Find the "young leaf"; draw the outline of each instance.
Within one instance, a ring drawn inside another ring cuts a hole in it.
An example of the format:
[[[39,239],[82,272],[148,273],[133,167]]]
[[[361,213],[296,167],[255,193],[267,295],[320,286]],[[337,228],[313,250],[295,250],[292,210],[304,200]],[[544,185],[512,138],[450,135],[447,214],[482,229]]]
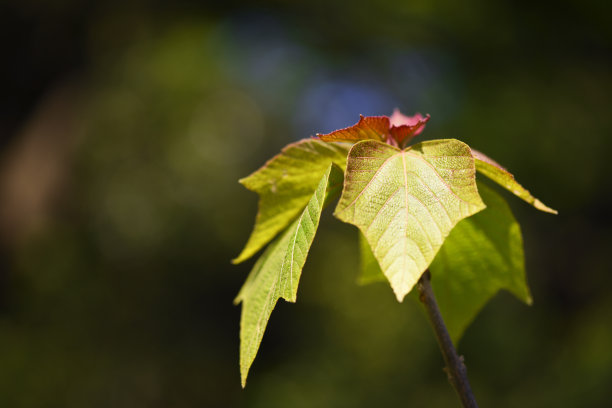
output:
[[[355,125],[345,128],[337,130],[328,134],[316,134],[320,139],[327,142],[343,141],[348,142],[355,142],[363,140],[375,140],[389,143],[398,146],[403,146],[409,142],[413,138],[422,132],[430,117],[428,114],[425,118],[419,112],[411,117],[401,114],[397,108],[391,117],[383,116],[374,116],[364,117],[362,114],[359,121]]]
[[[239,180],[246,188],[259,194],[258,212],[253,230],[244,249],[232,262],[239,263],[251,257],[295,219],[307,204],[316,188],[319,181],[332,162],[344,169],[349,146],[341,143],[326,143],[313,138],[302,140],[289,145],[282,149],[281,153],[274,157],[258,170],[249,176]]]
[[[301,272],[318,226],[321,212],[327,197],[339,191],[343,176],[342,171],[332,163],[324,174],[306,206],[299,217],[275,240],[269,246],[256,263],[235,301],[237,303],[242,302],[242,307],[240,337],[240,362],[242,386],[245,386],[248,372],[258,350],[263,334],[271,313],[279,298],[292,302],[296,301],[297,290]]]
[[[416,113],[413,117],[402,115],[399,109],[395,109],[390,119],[389,117],[391,126],[390,133],[392,137],[397,143],[399,146],[403,146],[424,130],[425,124],[429,121],[430,117],[428,114],[424,118],[420,113]]]
[[[389,118],[386,116],[373,116],[365,117],[360,114],[360,119],[357,124],[349,127],[337,130],[328,134],[317,134],[317,137],[326,142],[342,141],[353,142],[370,139],[382,141],[385,141],[390,125]]]
[[[542,203],[541,201],[531,195],[531,193],[516,181],[513,175],[496,162],[484,154],[476,150],[472,149],[472,151],[475,161],[476,170],[497,183],[504,188],[533,206],[537,209],[547,213],[558,214],[558,212]]]
[[[531,298],[525,277],[523,245],[520,227],[506,202],[499,194],[478,182],[479,193],[488,208],[459,222],[451,232],[429,268],[432,275],[432,285],[448,330],[455,344],[459,339],[464,331],[487,301],[501,289],[506,289],[527,304],[531,304]]]
[[[409,292],[433,259],[452,228],[462,219],[476,213],[484,208],[476,187],[474,161],[469,147],[460,141],[449,139],[424,142],[402,150],[380,142],[367,140],[355,144],[349,152],[343,192],[335,212],[336,217],[343,221],[357,226],[365,236],[383,272],[389,281],[399,301]]]

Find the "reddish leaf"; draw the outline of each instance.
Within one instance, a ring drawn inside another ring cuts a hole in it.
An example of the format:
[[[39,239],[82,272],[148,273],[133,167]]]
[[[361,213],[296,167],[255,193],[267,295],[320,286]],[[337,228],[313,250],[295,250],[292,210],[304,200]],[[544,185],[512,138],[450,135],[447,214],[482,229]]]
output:
[[[356,141],[368,139],[372,139],[382,141],[386,141],[390,124],[388,116],[373,116],[365,117],[361,115],[358,123],[352,126],[332,132],[328,134],[316,134],[320,139],[327,142],[342,141]]]
[[[412,117],[401,114],[397,108],[391,117],[385,116],[360,116],[359,122],[352,126],[332,132],[328,134],[316,134],[320,139],[327,142],[355,142],[363,140],[371,139],[384,142],[396,146],[404,146],[414,137],[422,132],[426,123],[430,119],[429,114],[424,118],[419,112]]]
[[[391,127],[389,131],[391,136],[397,143],[400,146],[407,144],[410,140],[419,134],[424,130],[425,124],[429,121],[430,117],[428,114],[424,118],[420,113],[416,113],[414,116],[410,117],[401,114],[399,110],[395,109],[394,113],[390,118]]]

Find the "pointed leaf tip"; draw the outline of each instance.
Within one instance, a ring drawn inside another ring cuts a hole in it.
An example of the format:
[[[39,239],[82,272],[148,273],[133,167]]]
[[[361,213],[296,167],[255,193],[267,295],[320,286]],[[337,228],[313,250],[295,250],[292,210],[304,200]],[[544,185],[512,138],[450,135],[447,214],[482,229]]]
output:
[[[329,195],[334,193],[333,186],[340,184],[343,176],[342,172],[335,164],[330,164],[309,201],[298,217],[287,227],[283,233],[272,242],[257,261],[235,300],[242,303],[240,338],[240,366],[242,386],[246,386],[246,378],[259,348],[264,332],[272,311],[280,297],[290,302],[296,302],[298,286],[304,264],[318,226],[322,209]]]
[[[531,193],[515,180],[514,175],[488,156],[477,150],[471,148],[475,161],[476,170],[526,202],[530,204],[535,208],[541,211],[557,215],[558,211],[547,206],[538,199],[534,197]]]

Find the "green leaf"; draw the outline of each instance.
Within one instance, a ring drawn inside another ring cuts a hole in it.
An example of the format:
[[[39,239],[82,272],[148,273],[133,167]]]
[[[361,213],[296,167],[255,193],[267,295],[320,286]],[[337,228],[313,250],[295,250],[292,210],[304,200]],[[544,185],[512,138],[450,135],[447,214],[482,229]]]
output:
[[[338,191],[343,179],[342,171],[332,163],[327,169],[303,211],[295,221],[276,239],[269,246],[256,263],[235,301],[237,303],[242,302],[242,308],[240,338],[240,362],[242,385],[245,386],[248,372],[255,357],[263,336],[264,331],[271,313],[279,298],[292,302],[296,301],[297,290],[301,272],[318,226],[322,209],[328,197]]]
[[[364,285],[371,283],[385,281],[386,279],[378,263],[366,238],[360,231],[358,234],[359,239],[360,261],[360,274],[358,278],[358,283]]]
[[[232,262],[237,263],[245,261],[262,248],[297,217],[306,205],[317,187],[319,181],[332,162],[344,169],[346,165],[346,161],[349,145],[342,143],[328,143],[313,138],[302,140],[289,145],[282,149],[281,153],[274,157],[258,170],[249,176],[239,180],[246,188],[259,194],[258,212],[253,230],[244,249]]]
[[[409,292],[432,261],[451,229],[462,219],[482,210],[485,206],[481,200],[476,187],[474,161],[470,148],[460,141],[451,139],[424,142],[402,150],[377,141],[369,140],[356,143],[349,152],[343,192],[335,212],[336,217],[343,221],[357,226],[365,236],[383,272],[389,281],[399,301]]]
[[[441,312],[453,340],[457,342],[469,324],[489,299],[501,289],[506,289],[527,304],[531,304],[531,298],[525,277],[523,245],[520,227],[504,199],[498,194],[481,183],[477,183],[480,194],[487,207],[485,210],[463,220],[457,224],[445,241],[430,267],[433,288],[436,294]]]
[[[524,258],[521,230],[508,205],[500,195],[478,181],[479,194],[487,206],[483,211],[462,220],[453,228],[429,268],[432,272],[432,285],[437,295],[439,305],[448,329],[454,342],[458,342],[465,330],[485,304],[501,289],[506,289],[527,304],[531,304],[531,298],[525,277]],[[382,281],[386,279],[375,258],[365,237],[359,232],[359,243],[361,258],[361,269],[358,283],[365,284]]]
[[[479,151],[472,149],[472,151],[475,161],[476,170],[480,173],[486,176],[497,183],[504,188],[523,200],[530,204],[537,209],[542,211],[554,214],[558,214],[558,212],[542,203],[540,200],[531,195],[531,193],[516,181],[513,175],[495,161]]]

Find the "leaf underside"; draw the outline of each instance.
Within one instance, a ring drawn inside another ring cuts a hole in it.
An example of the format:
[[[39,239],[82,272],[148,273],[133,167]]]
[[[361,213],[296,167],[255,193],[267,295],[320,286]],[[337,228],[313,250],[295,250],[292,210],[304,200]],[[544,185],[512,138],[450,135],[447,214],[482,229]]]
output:
[[[317,229],[323,207],[329,196],[338,191],[341,184],[343,175],[342,170],[332,163],[320,180],[310,199],[297,219],[277,238],[271,243],[258,260],[235,300],[236,303],[242,302],[242,307],[240,337],[240,363],[242,386],[245,386],[247,376],[260,344],[271,313],[279,298],[292,302],[296,301],[298,284],[303,266]]]
[[[531,194],[531,193],[515,180],[514,176],[498,163],[479,151],[472,149],[472,153],[474,157],[475,161],[476,170],[480,173],[486,176],[501,186],[537,209],[541,211],[554,214],[558,214],[557,211],[547,206]]]
[[[409,292],[432,261],[453,227],[462,219],[482,210],[485,206],[481,200],[476,187],[474,161],[469,147],[460,141],[449,139],[424,142],[402,150],[377,141],[369,140],[356,143],[349,152],[343,192],[335,212],[337,218],[358,227],[366,238],[384,274],[387,278],[399,301]]]
[[[258,211],[253,230],[244,249],[232,262],[239,263],[248,259],[261,249],[298,216],[311,198],[321,178],[332,162],[344,169],[346,165],[346,158],[350,146],[344,143],[327,143],[312,138],[302,140],[287,146],[278,155],[274,157],[258,170],[240,181],[246,188],[257,193],[259,197]]]

